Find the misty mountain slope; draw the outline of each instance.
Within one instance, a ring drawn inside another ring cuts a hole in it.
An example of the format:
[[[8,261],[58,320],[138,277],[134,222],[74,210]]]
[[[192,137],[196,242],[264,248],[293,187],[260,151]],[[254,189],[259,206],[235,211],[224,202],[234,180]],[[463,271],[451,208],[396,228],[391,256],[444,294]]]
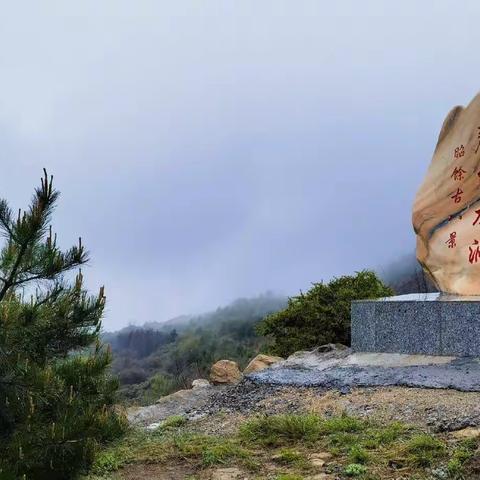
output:
[[[243,366],[266,345],[267,339],[256,334],[255,327],[265,316],[284,308],[287,303],[287,298],[270,294],[266,294],[250,299],[242,298],[212,312],[196,316],[181,316],[164,323],[150,322],[141,327],[128,327],[116,332],[103,334],[104,341],[110,344],[114,357],[112,371],[120,377],[123,396],[129,401],[149,402],[163,395],[182,388],[189,387],[193,379],[207,376],[212,363],[223,358],[228,358],[236,361]]]

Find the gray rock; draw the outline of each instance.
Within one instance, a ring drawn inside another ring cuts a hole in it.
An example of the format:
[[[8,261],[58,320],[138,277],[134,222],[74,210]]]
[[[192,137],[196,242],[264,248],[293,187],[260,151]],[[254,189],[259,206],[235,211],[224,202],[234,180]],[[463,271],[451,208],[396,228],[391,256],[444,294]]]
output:
[[[181,390],[170,395],[160,398],[156,404],[144,407],[140,407],[130,408],[127,413],[128,420],[132,425],[145,426],[160,422],[173,415],[183,415],[189,418],[189,415],[192,411],[201,409],[207,403],[210,398],[219,388],[209,387],[202,387],[189,390]]]

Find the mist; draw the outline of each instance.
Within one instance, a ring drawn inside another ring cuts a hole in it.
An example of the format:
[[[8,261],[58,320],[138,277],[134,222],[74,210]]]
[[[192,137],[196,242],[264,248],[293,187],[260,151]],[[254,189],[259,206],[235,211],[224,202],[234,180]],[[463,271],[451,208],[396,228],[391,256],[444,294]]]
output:
[[[93,259],[83,274],[92,291],[105,283],[108,304],[104,325],[108,330],[212,310],[239,297],[252,297],[269,289],[281,295],[294,295],[314,282],[366,268],[380,269],[415,250],[410,211],[415,193],[427,169],[443,119],[454,105],[468,103],[479,89],[480,65],[476,60],[480,6],[477,2],[400,2],[242,1],[131,2],[114,0],[101,2],[85,1],[75,5],[50,1],[39,4],[5,3],[0,20],[0,195],[8,199],[14,208],[24,207],[45,166],[63,194],[53,222],[62,246],[70,246],[80,234]]]

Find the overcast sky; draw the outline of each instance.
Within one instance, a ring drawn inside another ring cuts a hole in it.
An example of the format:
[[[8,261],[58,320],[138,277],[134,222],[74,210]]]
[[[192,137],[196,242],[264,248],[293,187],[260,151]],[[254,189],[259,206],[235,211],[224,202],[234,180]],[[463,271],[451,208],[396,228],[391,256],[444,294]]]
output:
[[[269,290],[292,295],[314,282],[368,267],[380,267],[415,249],[410,215],[413,198],[428,166],[442,121],[452,106],[469,102],[480,88],[480,3],[476,1],[367,1],[241,0],[31,1],[0,1],[0,195],[10,200],[14,209],[26,205],[45,165],[63,194],[53,224],[64,247],[81,235],[93,258],[85,274],[92,290],[105,283],[109,307],[104,324],[107,329],[209,310],[241,296],[251,296]]]

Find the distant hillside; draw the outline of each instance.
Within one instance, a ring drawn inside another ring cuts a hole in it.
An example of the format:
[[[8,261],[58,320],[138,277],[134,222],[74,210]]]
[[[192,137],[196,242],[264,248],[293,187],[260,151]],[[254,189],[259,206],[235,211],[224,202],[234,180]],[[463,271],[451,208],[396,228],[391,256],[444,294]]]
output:
[[[193,379],[207,376],[211,364],[222,358],[228,358],[236,361],[242,366],[266,344],[267,340],[255,333],[255,325],[267,315],[282,309],[287,305],[287,298],[268,293],[251,299],[237,299],[229,305],[202,315],[177,317],[164,323],[150,322],[140,326],[129,326],[117,332],[105,333],[103,337],[104,341],[110,344],[114,355],[112,370],[118,375],[123,386],[122,391],[125,399],[142,403],[148,403],[167,393],[189,386]]]
[[[283,309],[287,303],[287,298],[271,294],[266,294],[253,298],[241,298],[224,307],[202,315],[184,315],[173,318],[165,322],[148,322],[141,326],[129,326],[117,332],[103,334],[104,341],[110,344],[114,353],[113,370],[120,378],[124,398],[131,402],[147,403],[152,402],[160,396],[182,388],[189,387],[193,379],[207,376],[211,364],[222,358],[227,358],[237,361],[242,367],[265,346],[269,340],[256,334],[255,327],[265,316]],[[434,287],[426,278],[413,255],[407,255],[384,269],[379,275],[399,294],[435,291]]]

